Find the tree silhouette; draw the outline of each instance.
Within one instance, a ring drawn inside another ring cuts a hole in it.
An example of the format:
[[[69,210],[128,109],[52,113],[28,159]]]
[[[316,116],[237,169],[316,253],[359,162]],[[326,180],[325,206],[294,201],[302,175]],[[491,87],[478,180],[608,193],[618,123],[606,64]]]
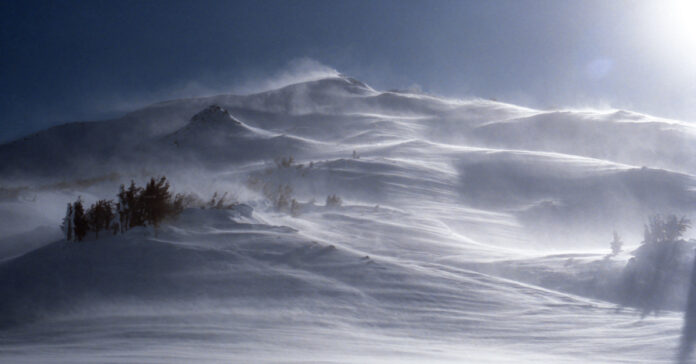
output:
[[[142,226],[146,223],[143,217],[143,205],[141,200],[142,188],[136,186],[134,181],[131,181],[130,186],[126,190],[123,184],[120,186],[120,190],[117,196],[119,200],[117,204],[120,224],[122,232],[130,228],[137,226]]]
[[[172,197],[169,191],[170,186],[165,177],[160,177],[159,179],[151,178],[140,196],[140,200],[142,204],[144,221],[150,224],[156,228],[160,225],[161,221],[173,210],[171,201]]]
[[[133,227],[151,225],[155,228],[155,234],[163,219],[181,213],[185,207],[190,205],[196,199],[190,195],[178,194],[173,197],[169,190],[170,186],[165,177],[150,179],[145,188],[137,187],[132,180],[128,188],[122,185],[117,196],[118,202],[114,204],[111,200],[100,200],[91,205],[86,212],[81,198],[69,205],[61,227],[65,230],[68,241],[73,237],[80,242],[88,231],[94,231],[98,239],[100,231],[111,229],[115,235],[119,232],[123,233]],[[214,204],[216,208],[222,207],[226,197],[226,193],[218,200],[214,197]]]
[[[83,205],[81,198],[77,198],[79,199],[73,204],[73,223],[74,235],[77,241],[82,241],[85,236],[89,228]]]
[[[112,201],[108,200],[99,200],[88,209],[87,214],[87,219],[89,224],[89,228],[95,232],[96,238],[98,238],[99,231],[104,230],[108,230],[114,217]]]
[[[643,243],[660,243],[677,241],[690,226],[691,221],[685,217],[678,218],[676,215],[670,215],[665,218],[660,215],[654,215],[649,218],[649,223],[644,226],[644,239]]]
[[[67,204],[66,214],[61,225],[61,229],[64,233],[67,241],[71,241],[73,236],[73,206],[71,202]]]
[[[621,300],[622,304],[629,304],[641,308],[643,318],[652,312],[656,314],[665,306],[666,298],[674,288],[682,283],[679,278],[679,258],[684,255],[686,243],[680,238],[690,225],[690,221],[684,217],[678,218],[675,214],[664,217],[660,215],[654,215],[649,218],[649,222],[644,227],[644,240],[642,245],[634,252],[634,256],[625,267],[622,276],[622,285],[624,289]]]

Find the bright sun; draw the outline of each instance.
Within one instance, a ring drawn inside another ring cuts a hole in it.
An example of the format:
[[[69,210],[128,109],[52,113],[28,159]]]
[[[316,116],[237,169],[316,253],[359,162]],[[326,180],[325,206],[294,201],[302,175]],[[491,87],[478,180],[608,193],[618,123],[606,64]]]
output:
[[[656,37],[658,39],[678,54],[696,62],[696,0],[664,0],[653,2],[648,16],[652,17],[656,22],[655,27],[649,30],[657,32]]]

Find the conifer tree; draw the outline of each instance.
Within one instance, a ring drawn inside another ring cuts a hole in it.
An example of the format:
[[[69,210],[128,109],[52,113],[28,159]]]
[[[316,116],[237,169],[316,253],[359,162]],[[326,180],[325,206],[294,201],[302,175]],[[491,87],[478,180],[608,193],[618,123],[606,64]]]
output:
[[[72,203],[67,203],[66,213],[61,226],[61,229],[64,233],[67,241],[71,241],[73,236],[73,207]]]
[[[87,216],[87,220],[89,224],[89,228],[95,232],[96,238],[98,238],[99,231],[109,229],[114,216],[112,209],[112,202],[109,200],[99,200],[88,209]]]
[[[102,205],[101,214],[101,221],[103,230],[108,230],[112,227],[112,223],[115,219],[115,215],[113,209],[113,202],[110,200],[100,200]]]
[[[86,210],[85,215],[87,221],[88,229],[89,230],[96,232],[95,233],[96,238],[98,238],[99,229],[97,225],[96,207],[94,203]]]
[[[141,198],[143,209],[143,215],[145,222],[157,228],[163,219],[172,212],[171,199],[172,197],[168,187],[170,186],[165,177],[160,177],[159,179],[151,178],[140,196]]]
[[[119,217],[120,231],[121,233],[125,232],[128,228],[128,206],[126,200],[126,192],[125,187],[121,183],[119,192],[117,195],[118,201],[116,205],[116,209]]]
[[[73,226],[75,239],[78,241],[82,241],[86,234],[88,230],[88,223],[81,198],[77,198],[79,199],[73,204]]]
[[[129,208],[129,227],[141,226],[145,226],[146,221],[144,201],[142,196],[144,191],[142,187],[137,187],[133,181],[131,181],[131,184],[128,189],[126,195]]]
[[[134,181],[131,181],[130,185],[127,190],[122,184],[118,195],[118,211],[121,230],[123,232],[128,229],[137,226],[143,226],[145,222],[143,215],[143,209],[141,195],[143,191],[142,188],[136,186]]]

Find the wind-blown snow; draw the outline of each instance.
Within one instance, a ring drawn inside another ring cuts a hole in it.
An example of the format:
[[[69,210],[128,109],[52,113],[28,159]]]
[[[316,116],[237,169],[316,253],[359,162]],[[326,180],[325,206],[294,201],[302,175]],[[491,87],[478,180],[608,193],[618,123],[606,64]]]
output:
[[[250,95],[227,95],[162,102],[113,120],[62,125],[0,146],[0,354],[2,362],[256,362],[328,362],[625,363],[670,363],[679,343],[681,316],[673,311],[643,319],[632,309],[617,310],[585,277],[602,280],[602,269],[619,271],[628,255],[605,259],[613,229],[631,245],[638,244],[646,216],[655,213],[695,213],[696,126],[625,111],[542,111],[486,100],[453,100],[409,92],[382,92],[350,77],[331,76]],[[189,209],[155,235],[148,228],[78,244],[59,240],[56,235],[65,204],[80,194],[88,201],[113,196],[118,184],[165,173],[176,190],[208,196],[229,190],[255,210]],[[254,177],[270,185],[290,184],[302,208],[299,217],[273,211],[258,193],[246,187]],[[276,168],[273,159],[292,156],[297,164],[287,168]],[[323,205],[327,195],[339,194],[344,205],[332,208]]]

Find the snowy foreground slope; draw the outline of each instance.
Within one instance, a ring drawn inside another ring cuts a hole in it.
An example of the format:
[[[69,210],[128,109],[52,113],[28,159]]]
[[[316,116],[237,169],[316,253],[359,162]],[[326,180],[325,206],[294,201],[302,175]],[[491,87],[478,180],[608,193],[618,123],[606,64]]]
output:
[[[624,111],[541,111],[485,100],[448,100],[419,94],[379,91],[351,78],[335,77],[301,83],[253,95],[226,95],[158,103],[115,120],[61,125],[0,147],[0,362],[155,362],[290,362],[337,363],[391,362],[558,363],[671,363],[681,331],[681,313],[670,311],[643,319],[632,309],[619,310],[602,287],[603,271],[619,272],[629,255],[605,259],[614,229],[631,245],[638,245],[646,217],[657,212],[693,216],[696,208],[696,126]],[[156,234],[150,229],[135,229],[124,234],[76,243],[61,241],[58,226],[67,202],[81,195],[88,201],[112,197],[119,184],[165,174],[178,192],[192,192],[208,198],[215,191],[233,193],[248,209],[188,209]],[[290,186],[301,207],[296,216],[272,210],[257,186]],[[330,193],[343,198],[342,207],[323,206]],[[274,165],[273,159],[292,156],[296,163],[288,167]]]

